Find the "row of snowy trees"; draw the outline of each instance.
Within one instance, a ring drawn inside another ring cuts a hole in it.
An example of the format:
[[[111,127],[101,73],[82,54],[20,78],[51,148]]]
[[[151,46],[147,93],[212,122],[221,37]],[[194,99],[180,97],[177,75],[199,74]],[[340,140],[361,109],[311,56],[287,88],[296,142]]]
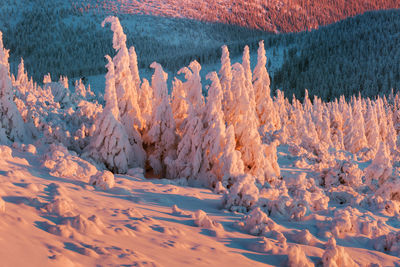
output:
[[[386,181],[392,161],[399,157],[397,136],[400,129],[400,99],[398,95],[372,100],[354,96],[349,103],[344,97],[327,103],[316,97],[311,103],[307,91],[303,103],[294,98],[291,104],[281,91],[271,98],[269,75],[265,66],[267,61],[263,42],[259,42],[257,64],[252,72],[250,65],[250,54],[248,46],[244,50],[242,62],[231,65],[228,48],[222,46],[221,68],[219,73],[211,72],[206,76],[211,82],[206,100],[202,94],[201,67],[195,60],[177,73],[185,75],[185,81],[175,78],[172,85],[172,94],[168,95],[167,76],[159,63],[150,64],[154,71],[151,81],[140,78],[135,47],[126,47],[126,37],[117,17],[107,17],[102,24],[110,23],[113,33],[113,46],[117,54],[112,58],[106,55],[108,72],[106,76],[105,107],[98,103],[90,89],[78,80],[73,94],[69,93],[67,77],[61,77],[59,82],[52,82],[49,75],[45,77],[43,87],[38,86],[28,76],[21,61],[16,79],[9,74],[8,51],[1,47],[2,68],[1,85],[2,94],[1,115],[1,142],[34,142],[49,143],[58,142],[82,155],[115,172],[125,173],[131,168],[140,167],[159,177],[185,178],[193,183],[214,187],[220,182],[227,188],[246,173],[262,185],[266,181],[273,184],[281,174],[277,161],[277,144],[287,144],[293,155],[307,154],[322,169],[333,165],[340,151],[349,151],[362,160],[381,158],[380,162],[387,162],[388,170],[381,170]],[[371,181],[378,177],[368,176]]]
[[[146,79],[140,80],[135,49],[126,47],[126,36],[117,18],[109,17],[102,23],[111,23],[111,28],[114,33],[113,46],[117,53],[112,60],[109,56],[108,71],[106,77],[105,108],[95,121],[95,132],[91,142],[86,151],[88,155],[104,163],[111,170],[124,173],[131,167],[144,167],[151,168],[155,175],[172,178],[186,178],[194,183],[215,186],[217,182],[224,181],[228,187],[238,174],[249,173],[255,176],[259,182],[270,181],[279,176],[279,167],[277,163],[275,144],[263,144],[258,130],[264,112],[272,102],[269,96],[269,77],[265,67],[266,62],[264,46],[260,42],[259,55],[259,62],[253,75],[250,69],[249,49],[246,48],[243,65],[238,63],[231,66],[227,47],[223,46],[222,66],[219,76],[213,71],[207,77],[212,83],[209,89],[209,95],[206,102],[202,94],[202,86],[200,74],[201,66],[196,60],[178,72],[185,74],[186,81],[174,79],[171,98],[168,94],[167,81],[168,76],[158,63],[151,64],[154,74],[150,84]]]

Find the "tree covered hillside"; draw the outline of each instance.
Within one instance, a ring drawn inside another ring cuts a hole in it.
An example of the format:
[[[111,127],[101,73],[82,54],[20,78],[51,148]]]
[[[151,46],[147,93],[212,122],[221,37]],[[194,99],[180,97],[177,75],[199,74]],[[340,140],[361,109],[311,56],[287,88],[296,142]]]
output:
[[[397,0],[382,0],[378,1],[374,0],[338,0],[334,1],[328,0],[271,0],[267,1],[259,0],[220,0],[216,1],[204,0],[172,0],[160,1],[144,0],[140,1],[136,0],[71,0],[74,7],[81,12],[94,11],[106,11],[111,13],[124,14],[150,14],[158,16],[186,18],[210,22],[218,22],[228,24],[241,26],[275,32],[295,32],[318,28],[320,26],[330,24],[346,18],[347,17],[363,13],[367,11],[384,9],[399,8],[400,4]]]
[[[38,0],[26,1],[5,0],[0,2],[0,29],[4,34],[4,43],[10,50],[11,72],[16,73],[20,58],[24,58],[26,68],[36,81],[41,81],[48,71],[54,78],[64,74],[70,77],[80,77],[106,73],[104,55],[113,53],[111,37],[100,25],[107,12],[89,13],[82,13],[67,1],[59,0],[50,1]],[[202,63],[216,62],[220,55],[220,46],[226,43],[233,48],[232,52],[239,54],[245,43],[256,45],[259,40],[270,35],[265,32],[230,25],[206,23],[192,20],[142,15],[120,15],[121,22],[128,34],[127,45],[135,45],[139,60],[139,68],[148,68],[153,61],[161,62],[167,70],[174,72],[195,59]]]
[[[341,95],[350,96],[359,92],[363,95],[371,97],[381,94],[389,94],[392,88],[396,90],[400,89],[400,52],[398,48],[400,44],[400,10],[373,12],[345,20],[309,33],[303,33],[298,36],[297,45],[290,49],[280,70],[276,72],[273,81],[273,87],[284,89],[287,95],[295,94],[298,98],[304,96],[304,88],[308,89],[311,95],[315,94],[329,100]]]

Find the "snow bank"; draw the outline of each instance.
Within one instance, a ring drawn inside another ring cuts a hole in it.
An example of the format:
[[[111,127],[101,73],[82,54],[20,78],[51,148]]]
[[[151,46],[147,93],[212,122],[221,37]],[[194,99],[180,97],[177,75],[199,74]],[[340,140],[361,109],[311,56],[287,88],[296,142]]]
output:
[[[74,206],[71,200],[64,196],[56,196],[52,201],[45,206],[45,208],[48,212],[62,217],[73,216],[74,214],[73,209],[74,211]]]
[[[314,264],[305,254],[303,250],[300,246],[294,245],[296,246],[290,246],[288,249],[288,260],[287,265],[290,267],[310,267],[314,266]]]
[[[89,184],[94,186],[103,190],[107,190],[113,188],[115,184],[113,172],[112,174],[110,171],[104,170],[106,171],[101,171],[97,172],[97,174],[91,176],[90,179]]]
[[[383,235],[377,238],[374,243],[374,248],[379,251],[385,252],[393,255],[396,256],[400,255],[400,231],[396,232],[391,232],[386,235]]]
[[[0,212],[5,212],[6,206],[5,202],[0,196]]]
[[[97,168],[90,163],[82,159],[74,152],[70,152],[67,148],[60,144],[58,145],[52,144],[47,152],[44,156],[42,165],[50,170],[50,174],[57,177],[70,178],[80,180],[85,182],[89,180],[89,177],[97,172]]]
[[[223,230],[223,226],[210,218],[205,212],[201,210],[197,210],[197,211],[193,213],[192,217],[194,220],[195,225],[196,225],[199,227],[205,228],[211,230],[215,230],[220,231],[218,230]]]
[[[272,231],[279,229],[277,224],[265,213],[258,207],[257,207],[248,214],[250,215],[245,216],[243,222],[239,222],[239,226],[240,226],[247,232],[253,235],[264,235]]]
[[[223,199],[223,203],[224,207],[232,211],[237,211],[242,212],[249,211],[257,203],[259,195],[259,191],[255,184],[255,177],[251,175],[247,174],[243,174],[238,177],[235,182],[230,189],[228,193],[224,195]]]
[[[324,266],[338,266],[355,267],[359,266],[359,265],[355,263],[351,257],[346,253],[344,248],[336,245],[336,241],[332,236],[327,243],[327,247],[322,256],[323,267]]]

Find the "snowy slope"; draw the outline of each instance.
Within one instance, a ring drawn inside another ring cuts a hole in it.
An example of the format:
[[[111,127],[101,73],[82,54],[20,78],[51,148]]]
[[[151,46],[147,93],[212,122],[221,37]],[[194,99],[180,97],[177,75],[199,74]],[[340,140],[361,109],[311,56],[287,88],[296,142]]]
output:
[[[89,177],[71,175],[71,170],[52,174],[43,164],[43,154],[26,148],[12,149],[1,146],[2,161],[0,167],[1,196],[5,203],[5,212],[1,212],[0,233],[0,255],[2,266],[24,266],[29,262],[30,266],[118,266],[122,265],[139,266],[279,266],[287,260],[287,250],[272,236],[266,238],[250,235],[243,231],[237,224],[244,215],[221,210],[221,196],[206,189],[186,187],[184,181],[158,180],[145,179],[139,172],[130,175],[115,175],[115,188],[107,190],[97,189],[87,183]],[[311,217],[303,222],[276,220],[290,247],[297,243],[314,262],[318,262],[323,254],[327,240],[318,236],[318,224],[323,217]],[[355,236],[339,242],[359,265],[378,263],[382,266],[394,266],[400,263],[400,258],[372,250],[369,244],[362,242],[363,238]],[[287,157],[284,148],[279,154],[284,177],[295,176],[302,169],[290,167],[294,162]],[[216,223],[220,223],[222,227],[196,222],[194,215],[197,210],[202,210]],[[310,231],[312,241],[301,239],[299,234],[304,227]]]

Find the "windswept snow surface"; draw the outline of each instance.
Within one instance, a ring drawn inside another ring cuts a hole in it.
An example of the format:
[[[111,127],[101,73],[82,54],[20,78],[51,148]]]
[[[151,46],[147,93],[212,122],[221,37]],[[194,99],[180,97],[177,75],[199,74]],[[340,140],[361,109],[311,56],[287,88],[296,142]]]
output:
[[[43,155],[30,152],[22,146],[15,148],[1,146],[0,179],[1,190],[0,257],[2,266],[52,266],[239,266],[280,266],[286,262],[293,267],[301,263],[320,262],[324,255],[323,261],[339,261],[344,250],[357,265],[367,266],[371,263],[378,263],[382,266],[394,266],[400,263],[399,256],[386,254],[398,239],[380,240],[381,253],[373,248],[373,241],[358,231],[352,223],[363,218],[350,213],[344,218],[331,217],[334,211],[328,209],[325,215],[312,215],[301,222],[270,217],[258,209],[252,211],[241,224],[243,214],[229,212],[221,208],[221,196],[207,189],[187,187],[180,181],[144,178],[142,169],[132,169],[129,175],[115,175],[115,186],[106,190],[89,185],[89,177],[78,178],[71,175],[64,176],[53,174],[43,164]],[[279,153],[283,177],[294,177],[303,170],[291,167],[294,163],[282,149]],[[336,240],[337,244],[333,246],[328,241],[330,237],[320,233],[322,224],[330,227],[336,224],[343,228],[343,238]],[[397,220],[369,213],[368,220],[385,220],[392,230],[399,226]],[[255,230],[262,221],[268,226],[268,230]]]

